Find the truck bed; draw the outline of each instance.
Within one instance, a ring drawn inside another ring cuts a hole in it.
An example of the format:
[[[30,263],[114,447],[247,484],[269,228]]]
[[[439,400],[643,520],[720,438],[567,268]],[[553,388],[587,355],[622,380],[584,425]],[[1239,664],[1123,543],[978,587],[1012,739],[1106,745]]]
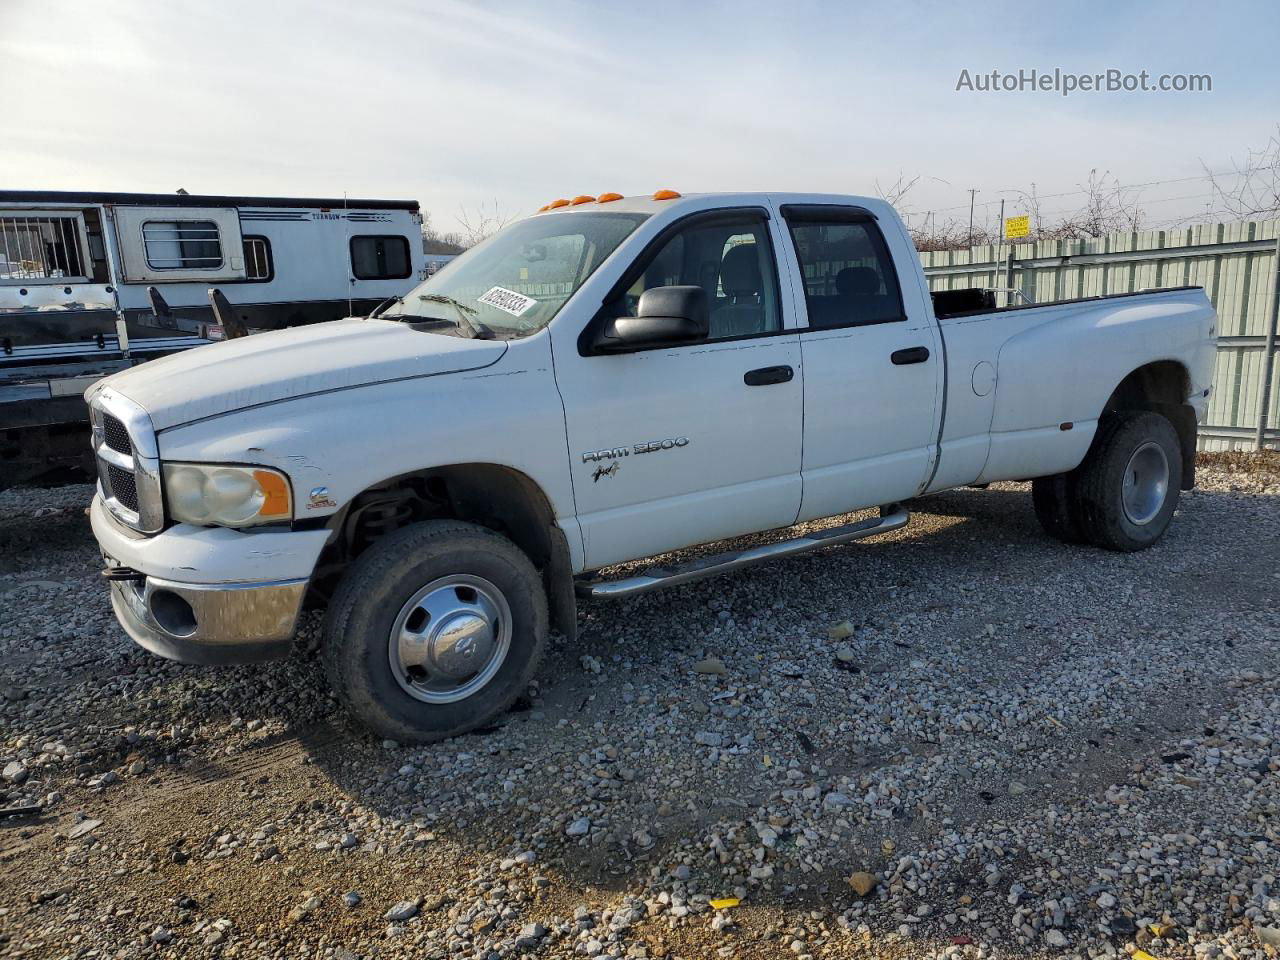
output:
[[[1086,303],[1177,291],[1203,289],[1194,285],[1147,288],[1140,291],[1017,304],[998,307],[995,303],[995,292],[987,288],[965,288],[931,291],[936,317],[943,319],[983,314],[1003,313],[1036,309],[1053,306]]]

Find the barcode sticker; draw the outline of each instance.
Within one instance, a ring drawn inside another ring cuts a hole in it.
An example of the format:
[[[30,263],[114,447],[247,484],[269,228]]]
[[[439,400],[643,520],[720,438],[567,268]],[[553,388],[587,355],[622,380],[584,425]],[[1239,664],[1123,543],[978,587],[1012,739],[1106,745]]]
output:
[[[539,302],[534,299],[513,291],[498,286],[494,286],[478,298],[478,302],[491,306],[517,317],[521,316]]]

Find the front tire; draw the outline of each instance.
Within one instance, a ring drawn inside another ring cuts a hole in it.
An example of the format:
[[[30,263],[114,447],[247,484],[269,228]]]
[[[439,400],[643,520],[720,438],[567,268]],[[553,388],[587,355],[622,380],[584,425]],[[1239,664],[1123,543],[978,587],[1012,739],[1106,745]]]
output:
[[[376,734],[404,743],[425,743],[459,735],[482,725],[506,710],[527,686],[536,669],[548,634],[547,601],[539,574],[522,551],[504,537],[484,527],[453,521],[431,521],[404,527],[373,544],[345,573],[326,616],[321,653],[330,686],[348,709]]]
[[[1151,546],[1164,534],[1177,507],[1182,479],[1181,445],[1174,426],[1163,416],[1150,410],[1110,414],[1100,423],[1098,433],[1080,470],[1076,489],[1082,533],[1097,547],[1130,553]]]

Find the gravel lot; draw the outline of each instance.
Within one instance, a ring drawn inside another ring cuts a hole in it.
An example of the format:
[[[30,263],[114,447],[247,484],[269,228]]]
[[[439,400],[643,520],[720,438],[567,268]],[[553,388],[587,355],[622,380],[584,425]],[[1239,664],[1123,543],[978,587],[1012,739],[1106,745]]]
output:
[[[0,954],[16,956],[435,957],[1117,957],[1274,957],[1280,944],[1280,474],[1235,463],[1206,468],[1162,544],[1137,556],[1063,547],[1039,533],[1025,486],[963,491],[915,503],[913,524],[899,534],[637,599],[584,606],[578,642],[555,644],[529,696],[494,729],[424,749],[374,741],[345,721],[306,654],[262,668],[199,668],[169,664],[137,650],[113,621],[84,512],[89,487],[0,492],[0,806],[40,808],[0,820]]]

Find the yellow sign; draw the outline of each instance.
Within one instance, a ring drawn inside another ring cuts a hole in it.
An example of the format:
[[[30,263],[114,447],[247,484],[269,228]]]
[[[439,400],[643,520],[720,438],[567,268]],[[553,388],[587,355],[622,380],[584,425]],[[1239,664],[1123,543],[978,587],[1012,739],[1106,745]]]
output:
[[[1030,218],[1027,214],[1023,216],[1012,217],[1005,219],[1005,238],[1011,240],[1029,236],[1030,232]]]

